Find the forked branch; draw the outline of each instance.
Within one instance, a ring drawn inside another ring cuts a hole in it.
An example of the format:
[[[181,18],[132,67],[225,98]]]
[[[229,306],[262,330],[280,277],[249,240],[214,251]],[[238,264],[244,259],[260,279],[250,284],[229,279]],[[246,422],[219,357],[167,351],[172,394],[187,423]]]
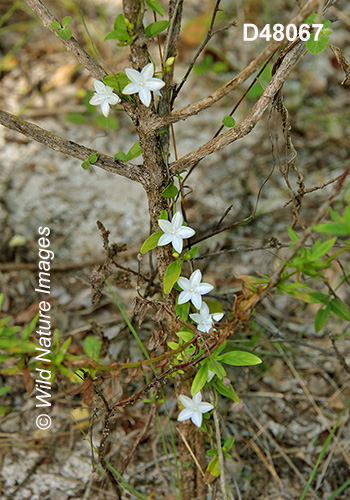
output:
[[[184,169],[188,169],[202,159],[232,143],[248,134],[254,127],[261,118],[263,114],[271,103],[295,65],[302,55],[305,50],[305,42],[298,42],[293,48],[285,57],[281,65],[264,92],[251,111],[241,123],[220,136],[216,137],[200,147],[184,156],[170,165],[170,172],[174,175]]]

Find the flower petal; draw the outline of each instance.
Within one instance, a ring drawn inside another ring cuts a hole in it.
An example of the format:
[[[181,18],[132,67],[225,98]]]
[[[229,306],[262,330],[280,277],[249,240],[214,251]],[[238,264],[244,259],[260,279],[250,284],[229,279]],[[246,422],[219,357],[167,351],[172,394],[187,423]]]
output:
[[[195,313],[189,315],[192,320],[198,324],[202,321],[203,318],[202,318],[201,314]]]
[[[202,294],[200,295],[206,294],[213,290],[214,286],[207,283],[200,283],[199,285],[198,283],[197,289],[198,293]]]
[[[163,232],[171,233],[172,229],[172,224],[168,221],[164,219],[159,219],[158,222],[159,227],[160,227]]]
[[[172,227],[175,229],[177,229],[181,227],[183,223],[183,217],[180,211],[176,212],[172,219]]]
[[[183,226],[178,229],[178,233],[181,238],[186,239],[191,237],[195,234],[195,230],[192,229],[192,228],[184,226]]]
[[[197,405],[200,403],[201,403],[202,399],[202,395],[200,391],[194,395],[192,399],[194,404]]]
[[[202,298],[200,294],[198,293],[192,293],[191,296],[191,300],[192,304],[196,307],[199,311],[202,303]],[[182,293],[184,293],[183,291]]]
[[[138,71],[132,68],[127,68],[124,70],[126,74],[131,82],[140,84],[142,81],[141,73]]]
[[[105,101],[106,97],[99,94],[94,94],[89,101],[90,104],[95,105],[99,105],[103,102]]]
[[[181,304],[179,305],[186,303],[191,300],[192,295],[191,292],[186,291],[182,291],[184,292],[181,292],[178,298],[178,304]]]
[[[119,96],[113,93],[109,98],[108,100],[110,105],[118,104],[121,100]]]
[[[158,246],[164,246],[168,244],[172,241],[172,235],[168,233],[164,233],[159,239],[158,244]]]
[[[175,235],[177,236],[173,236],[172,241],[173,248],[176,249],[174,250],[180,254],[181,254],[183,247],[183,239],[179,236]]]
[[[224,315],[224,313],[215,313],[210,316],[212,317],[214,321],[220,321]]]
[[[150,79],[149,79],[145,82],[146,86],[149,90],[156,91],[158,91],[165,86],[165,82],[158,78],[152,78]]]
[[[201,271],[198,269],[192,273],[190,278],[191,284],[192,285],[196,285],[200,284],[202,277]]]
[[[102,112],[105,117],[108,117],[109,112],[110,108],[109,104],[107,100],[105,100],[105,101],[101,103],[101,108]]]
[[[190,287],[190,282],[187,278],[183,277],[179,277],[177,281],[178,285],[184,290],[188,290]]]
[[[179,395],[179,400],[181,403],[185,408],[189,408],[193,407],[193,404],[192,399],[185,395]]]
[[[202,402],[198,404],[198,408],[201,413],[205,413],[210,411],[215,407],[211,404],[206,402]]]
[[[96,80],[94,82],[94,87],[97,93],[102,94],[104,94],[106,91],[106,87],[104,83],[100,81]]]
[[[187,409],[183,409],[178,416],[177,420],[179,421],[183,421],[188,419],[192,417],[192,410]]]
[[[143,81],[152,79],[152,78],[154,74],[154,66],[152,62],[150,62],[142,69],[141,73],[141,77],[145,80]]]
[[[200,314],[204,316],[209,316],[209,309],[208,305],[204,302],[203,302],[201,307]]]
[[[144,88],[141,88],[139,92],[139,97],[142,103],[148,108],[151,102],[151,93],[148,89]]]
[[[200,411],[196,411],[192,413],[191,420],[198,428],[200,428],[202,424],[202,418],[203,420],[202,414]]]
[[[130,95],[131,94],[138,93],[140,90],[140,85],[137,83],[128,83],[124,88],[122,92],[124,94]]]

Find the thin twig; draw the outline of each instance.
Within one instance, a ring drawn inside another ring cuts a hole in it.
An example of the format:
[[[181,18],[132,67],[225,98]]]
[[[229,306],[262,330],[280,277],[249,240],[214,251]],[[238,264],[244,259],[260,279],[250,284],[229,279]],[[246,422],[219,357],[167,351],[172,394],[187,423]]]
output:
[[[198,58],[206,46],[213,36],[220,32],[227,30],[231,27],[236,25],[236,22],[234,21],[223,27],[214,31],[213,30],[214,25],[217,13],[218,13],[221,0],[216,0],[216,4],[215,4],[211,20],[210,26],[207,33],[206,37],[198,49],[193,59],[190,63],[188,68],[180,84],[176,86],[173,92],[172,99],[172,103],[173,103],[181,90],[183,86],[186,82]]]
[[[264,92],[251,111],[241,123],[223,134],[209,141],[195,150],[182,157],[177,161],[173,162],[170,166],[171,173],[175,174],[184,169],[188,169],[200,160],[219,150],[250,133],[261,118],[268,107],[272,102],[288,76],[305,51],[305,42],[299,42],[291,51],[287,53],[282,63]]]
[[[51,13],[42,3],[40,0],[25,0],[28,6],[42,21],[45,27],[47,27],[65,46],[68,51],[72,53],[75,57],[88,71],[95,79],[102,81],[106,75],[105,71],[99,63],[93,59],[77,41],[73,36],[68,40],[64,40],[58,36],[57,30],[56,30],[51,27],[51,23],[57,20]]]
[[[169,115],[159,118],[159,122],[157,128],[180,121],[197,114],[201,111],[210,107],[244,82],[254,73],[255,73],[266,60],[268,58],[278,50],[284,42],[284,40],[279,41],[274,41],[269,44],[254,61],[253,61],[233,79],[222,87],[218,89],[208,96],[178,110],[173,112]],[[288,24],[294,24],[298,27],[302,24],[309,14],[311,14],[319,4],[319,0],[309,0],[295,18],[291,20]]]
[[[142,166],[118,160],[110,156],[64,138],[45,130],[34,124],[30,123],[7,112],[0,110],[0,124],[10,129],[20,133],[48,147],[53,150],[79,159],[83,161],[88,159],[91,154],[97,154],[98,160],[93,164],[105,170],[122,176],[134,181],[141,182],[142,174]]]

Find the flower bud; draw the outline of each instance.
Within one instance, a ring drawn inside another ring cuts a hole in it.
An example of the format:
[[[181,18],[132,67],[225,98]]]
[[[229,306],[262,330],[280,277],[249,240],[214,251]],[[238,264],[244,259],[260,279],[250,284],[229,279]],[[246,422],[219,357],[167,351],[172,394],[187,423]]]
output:
[[[170,67],[174,64],[175,58],[173,57],[171,57],[167,59],[164,65],[164,67]]]

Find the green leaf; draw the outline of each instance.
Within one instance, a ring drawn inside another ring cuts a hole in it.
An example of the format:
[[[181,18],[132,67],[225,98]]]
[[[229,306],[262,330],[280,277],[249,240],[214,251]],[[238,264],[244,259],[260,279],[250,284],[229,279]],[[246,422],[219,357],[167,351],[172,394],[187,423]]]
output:
[[[314,325],[316,334],[318,332],[324,327],[328,320],[331,310],[330,306],[328,305],[327,304],[326,308],[320,308],[317,312],[315,317],[315,321]]]
[[[142,153],[142,149],[139,142],[136,142],[130,149],[127,154],[126,157],[126,161],[128,161],[137,157],[141,155]]]
[[[169,25],[169,21],[168,21],[162,20],[164,21],[160,21],[154,22],[145,27],[145,33],[148,38],[152,38],[159,34],[168,28]]]
[[[10,391],[11,391],[11,386],[3,386],[5,387],[0,387],[0,396],[4,396],[6,394]]]
[[[317,240],[313,246],[311,253],[313,259],[317,260],[324,256],[334,245],[336,241],[337,237],[335,237],[322,243],[321,244],[321,240]]]
[[[61,29],[61,26],[59,22],[57,21],[53,21],[50,26],[54,29],[56,30]]]
[[[97,153],[93,153],[89,156],[88,161],[91,163],[89,164],[93,164],[97,162],[98,158],[99,157],[95,154]]]
[[[347,321],[350,321],[350,314],[349,310],[345,305],[340,299],[335,298],[330,301],[329,304],[330,307],[332,312],[339,317]]]
[[[226,451],[229,451],[232,447],[234,443],[235,439],[234,437],[231,437],[226,440],[225,439],[224,447]]]
[[[222,120],[223,125],[227,127],[231,128],[235,126],[235,121],[232,116],[225,116]]]
[[[125,19],[123,14],[119,14],[116,18],[114,24],[114,30],[106,35],[104,39],[105,41],[111,39],[116,39],[120,41],[121,43],[125,43],[130,42],[131,38],[126,26]]]
[[[177,304],[175,307],[175,312],[178,317],[179,315],[180,320],[185,321],[187,321],[190,309],[190,302],[187,302],[183,304]]]
[[[194,246],[188,251],[184,254],[183,258],[187,261],[193,259],[197,253],[199,249],[197,246]]]
[[[166,210],[162,210],[159,216],[159,219],[164,220],[168,220],[168,214]]]
[[[210,456],[218,456],[218,452],[217,449],[211,449],[207,451],[206,454]]]
[[[62,26],[65,27],[69,25],[72,21],[72,18],[69,16],[67,16],[63,18],[62,22]]]
[[[219,459],[216,455],[210,462],[207,467],[207,471],[213,476],[218,477],[220,476],[220,470]]]
[[[11,406],[0,406],[0,416],[4,415],[8,412],[9,412],[11,408],[9,407]]]
[[[328,222],[314,226],[313,225],[312,230],[323,233],[333,235],[349,235],[350,233],[350,225],[348,225],[344,222]]]
[[[234,390],[231,384],[228,387],[224,385],[223,381],[218,379],[214,382],[214,386],[220,394],[231,399],[236,402],[240,401],[238,396]]]
[[[181,264],[182,264],[181,260],[177,260],[175,261],[170,263],[165,273],[163,280],[163,288],[164,292],[167,296],[171,291],[174,285],[180,276],[181,272]]]
[[[72,340],[72,337],[68,337],[64,342],[60,348],[59,352],[56,357],[54,361],[56,365],[60,365],[62,362],[64,358],[68,348]]]
[[[311,32],[309,40],[306,43],[306,47],[311,54],[318,54],[324,51],[328,44],[329,40],[329,36],[326,36],[322,34],[320,34],[317,41],[314,40],[316,34],[312,33]]]
[[[145,241],[142,246],[139,253],[143,254],[157,247],[160,236],[164,233],[161,231],[157,231],[149,236]]]
[[[208,363],[208,369],[213,372],[217,375],[218,379],[222,380],[226,375],[226,372],[224,368],[217,358],[216,359],[215,363],[212,363],[214,362],[210,360],[206,363]]]
[[[175,350],[179,348],[179,344],[175,342],[171,341],[170,341],[166,343],[168,344],[167,345],[173,350]]]
[[[186,342],[190,341],[193,337],[193,332],[191,331],[185,331],[184,330],[177,332],[176,335],[185,342]]]
[[[125,73],[121,72],[120,72],[115,75],[110,75],[106,76],[103,80],[105,84],[113,88],[118,92],[121,92],[124,88],[130,81]]]
[[[26,341],[29,337],[30,335],[33,331],[37,323],[39,316],[39,314],[37,314],[32,320],[29,325],[26,326],[23,331],[22,336],[22,341]]]
[[[90,165],[90,163],[89,162],[85,160],[85,161],[82,162],[81,167],[85,170],[89,169]]]
[[[70,27],[69,26],[63,29],[58,31],[57,33],[60,38],[67,41],[68,40],[72,37],[72,31]]]
[[[161,195],[166,198],[174,198],[176,197],[178,193],[178,189],[177,188],[174,184],[174,182],[172,179],[171,181],[167,187],[162,191]]]
[[[89,336],[84,339],[83,347],[84,345],[84,350],[89,357],[95,360],[97,360],[99,355],[102,344],[100,340],[93,336]]]
[[[162,6],[159,1],[160,0],[146,0],[146,2],[147,6],[151,8],[153,11],[157,12],[160,16],[164,16],[164,10]]]
[[[287,228],[290,238],[294,244],[295,243],[298,242],[299,238],[299,237],[295,231],[289,226]]]
[[[126,161],[127,155],[123,152],[122,151],[120,152],[115,154],[114,157],[116,159],[122,161]]]
[[[327,303],[328,301],[328,296],[325,294],[318,292],[311,292],[307,294],[309,298],[309,303]]]
[[[87,120],[86,116],[80,113],[68,113],[66,116],[66,120],[71,123],[77,124],[78,125],[82,125],[86,123],[87,121]]]
[[[249,366],[258,364],[262,363],[261,359],[253,354],[247,352],[239,351],[232,351],[222,354],[218,359],[223,363],[235,366]]]
[[[201,391],[201,390],[205,385],[207,381],[208,375],[208,367],[207,363],[204,363],[200,368],[197,373],[192,383],[191,390],[191,395],[193,396],[199,392]]]

